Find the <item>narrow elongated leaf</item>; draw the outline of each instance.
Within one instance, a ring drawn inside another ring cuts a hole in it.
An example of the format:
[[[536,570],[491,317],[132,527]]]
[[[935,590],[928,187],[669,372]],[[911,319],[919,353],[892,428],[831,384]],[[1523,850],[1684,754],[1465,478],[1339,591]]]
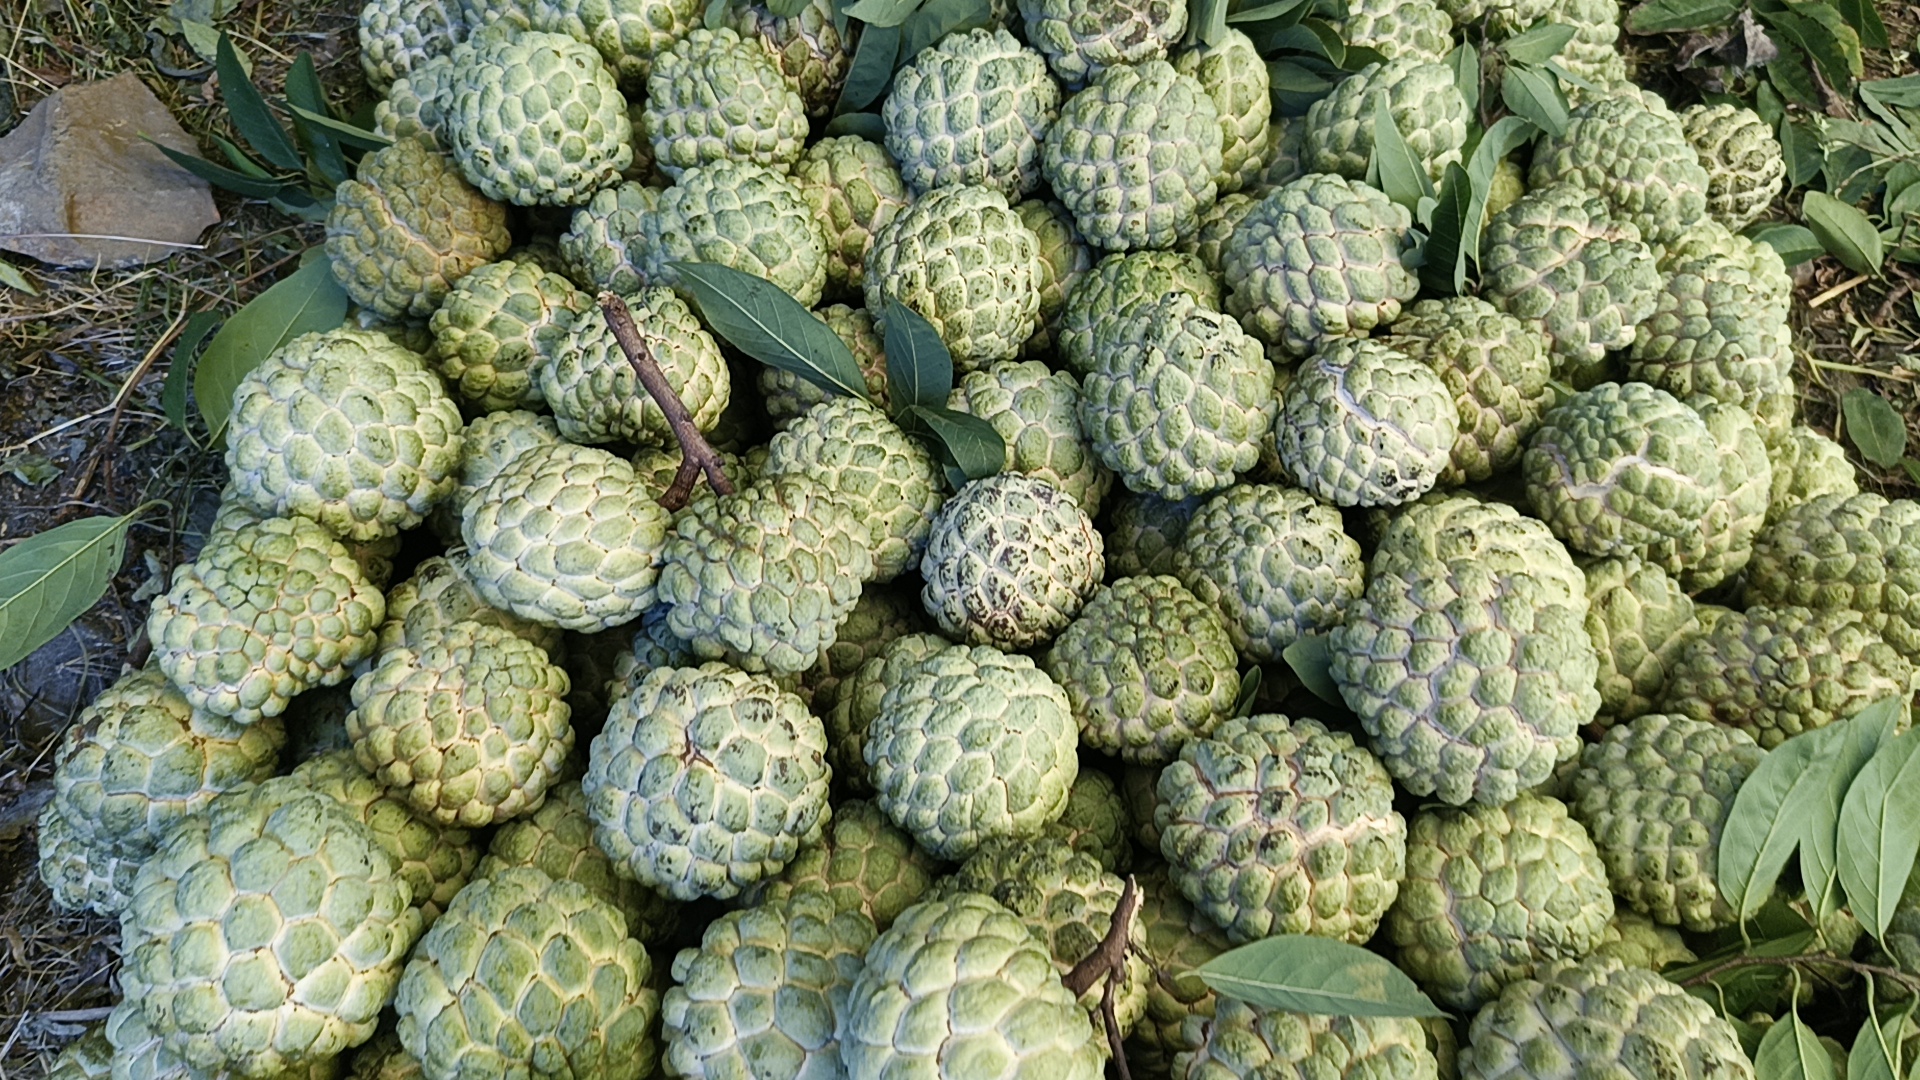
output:
[[[1238,12],[1228,14],[1226,20],[1228,24],[1236,26],[1299,17],[1309,8],[1308,0],[1278,0],[1278,2],[1257,5]]]
[[[1196,969],[1201,978],[1217,992],[1263,1008],[1324,1015],[1398,1017],[1439,1017],[1445,1015],[1403,972],[1381,956],[1363,948],[1324,937],[1304,935],[1278,935],[1232,949]]]
[[[1374,144],[1370,170],[1377,175],[1377,185],[1395,202],[1414,211],[1422,198],[1433,198],[1434,190],[1425,167],[1408,147],[1391,114],[1386,94],[1374,96],[1373,124]]]
[[[1814,61],[1833,87],[1851,87],[1864,71],[1864,59],[1859,34],[1830,3],[1814,2],[1810,3],[1758,3],[1753,5],[1755,13],[1772,29],[1796,42]]]
[[[1877,1024],[1871,1016],[1863,1022],[1849,1051],[1846,1080],[1902,1080],[1901,1060],[1901,1035],[1908,1016],[1904,1013],[1894,1013]]]
[[[1920,108],[1920,75],[1908,75],[1899,77],[1871,80],[1860,83],[1856,89],[1864,100],[1888,106]]]
[[[210,137],[231,167],[242,174],[258,180],[277,180],[274,174],[259,165],[246,155],[238,146],[227,139],[216,134]]]
[[[122,516],[95,516],[69,522],[15,543],[0,552],[0,671],[12,667],[59,634],[103,595],[123,560],[126,534],[138,512]]]
[[[1003,439],[988,422],[978,417],[941,407],[914,405],[901,410],[896,419],[908,433],[927,439],[937,458],[969,480],[977,480],[1000,473],[1006,462],[1006,447]]]
[[[377,150],[391,145],[391,140],[348,122],[336,119],[300,105],[290,105],[291,110],[296,117],[311,127],[318,129],[330,137],[337,138],[340,143],[364,150]]]
[[[1826,153],[1819,134],[1804,122],[1784,116],[1777,126],[1778,137],[1781,143],[1790,186],[1794,188],[1802,187],[1820,175],[1826,164]]]
[[[877,144],[883,143],[886,131],[884,120],[879,114],[870,112],[849,112],[834,116],[825,127],[824,134],[829,137],[853,135]]]
[[[890,83],[900,49],[902,34],[898,27],[869,25],[862,31],[848,75],[835,106],[837,115],[860,111],[880,97]]]
[[[1219,43],[1224,37],[1228,28],[1227,19],[1228,0],[1197,0],[1190,7],[1185,44],[1211,47]]]
[[[235,388],[246,375],[279,346],[302,334],[336,328],[345,316],[349,300],[333,277],[329,260],[323,254],[306,262],[298,270],[260,294],[225,321],[197,364],[193,375],[194,399],[215,445],[223,438]]]
[[[212,184],[250,198],[271,199],[290,187],[287,181],[275,179],[263,180],[156,143],[151,143],[176,164]]]
[[[1907,444],[1907,429],[1901,413],[1880,394],[1865,388],[1849,389],[1841,398],[1841,407],[1846,420],[1848,436],[1868,461],[1883,468],[1893,468],[1905,454]]]
[[[38,292],[21,268],[9,262],[0,259],[0,286],[16,289],[29,295],[38,296]]]
[[[1510,115],[1499,119],[1488,129],[1476,145],[1468,162],[1467,170],[1471,180],[1471,195],[1462,228],[1460,242],[1464,255],[1477,263],[1486,219],[1486,203],[1493,177],[1501,161],[1536,134],[1539,128],[1521,117]]]
[[[1878,275],[1884,258],[1882,242],[1878,231],[1864,212],[1852,205],[1823,192],[1810,191],[1805,194],[1802,210],[1805,222],[1829,254],[1856,273]]]
[[[1882,938],[1920,849],[1920,731],[1912,731],[1894,738],[1868,761],[1850,786],[1841,807],[1837,833],[1837,870],[1851,910],[1876,939]]]
[[[1875,49],[1889,49],[1890,41],[1887,30],[1878,13],[1875,0],[1834,0],[1837,11],[1857,33],[1863,46]]]
[[[270,163],[280,168],[296,172],[304,171],[304,164],[288,132],[273,115],[263,96],[250,80],[235,51],[230,38],[223,32],[217,45],[216,68],[219,76],[221,96],[238,131],[250,146]]]
[[[1317,697],[1331,704],[1342,705],[1344,701],[1330,673],[1331,664],[1327,633],[1309,633],[1301,636],[1283,650],[1282,657],[1307,689]]]
[[[1463,42],[1449,54],[1447,61],[1453,73],[1455,85],[1466,102],[1469,116],[1477,115],[1480,106],[1482,74],[1481,59],[1477,49],[1469,42]]]
[[[673,264],[682,282],[694,295],[706,325],[742,351],[768,365],[805,378],[827,392],[866,398],[865,379],[845,344],[822,320],[777,286],[757,276],[722,265],[682,261]]]
[[[1750,233],[1751,239],[1772,247],[1788,267],[1795,266],[1821,254],[1825,250],[1812,232],[1803,226],[1784,223],[1770,223]]]
[[[886,356],[889,385],[889,400],[898,407],[917,406],[945,408],[954,380],[954,369],[950,353],[934,327],[916,311],[889,296],[884,311]]]
[[[1800,1020],[1796,1011],[1776,1022],[1762,1038],[1754,1060],[1755,1075],[1775,1080],[1835,1080],[1832,1062],[1817,1035]]]
[[[1450,163],[1443,178],[1429,225],[1429,233],[1420,270],[1421,281],[1429,291],[1444,295],[1462,293],[1466,287],[1470,254],[1465,234],[1474,195],[1471,175],[1459,163]]]
[[[219,315],[211,311],[200,311],[189,316],[172,350],[162,394],[163,411],[171,425],[182,430],[186,429],[187,394],[199,346],[220,321]]]
[[[1231,715],[1243,718],[1252,715],[1264,677],[1262,668],[1256,666],[1249,669],[1240,686]]]
[[[920,0],[857,0],[844,8],[845,14],[866,23],[869,28],[891,28],[900,26],[920,5]]]
[[[903,36],[900,58],[901,62],[909,62],[920,52],[949,34],[988,26],[993,16],[988,0],[925,0],[921,7],[901,24]]]
[[[1554,22],[1544,22],[1506,40],[1500,47],[1509,58],[1518,63],[1539,66],[1558,55],[1573,38],[1576,32],[1574,27]]]
[[[1880,701],[1834,727],[1844,730],[1844,742],[1830,770],[1825,796],[1814,801],[1805,824],[1800,847],[1801,878],[1818,917],[1824,919],[1837,909],[1840,903],[1837,867],[1838,821],[1845,796],[1861,769],[1890,740],[1901,715],[1896,701]]]
[[[1801,839],[1803,824],[1817,800],[1825,798],[1830,771],[1844,746],[1846,731],[1832,726],[1797,735],[1771,750],[1740,787],[1722,830],[1716,876],[1723,894],[1743,922],[1767,899]]]
[[[1528,120],[1551,135],[1558,136],[1564,133],[1570,120],[1570,114],[1564,92],[1552,76],[1538,69],[1515,66],[1508,68],[1502,78],[1501,91],[1503,103],[1515,114]]]
[[[769,0],[768,7],[769,13],[778,18],[789,18],[799,15],[806,7],[809,0]]]
[[[1623,25],[1629,33],[1642,35],[1691,31],[1718,25],[1733,18],[1741,5],[1735,0],[1647,0],[1628,13]]]
[[[285,79],[286,104],[292,114],[295,133],[305,145],[314,168],[329,186],[335,186],[349,177],[350,173],[339,135],[331,129],[339,122],[332,117],[310,53],[302,51],[296,58]],[[338,125],[350,129],[351,125]]]

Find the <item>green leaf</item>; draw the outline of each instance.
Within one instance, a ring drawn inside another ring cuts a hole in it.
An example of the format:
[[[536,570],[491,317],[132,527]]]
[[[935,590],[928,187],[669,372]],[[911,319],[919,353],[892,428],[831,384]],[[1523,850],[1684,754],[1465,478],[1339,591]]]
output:
[[[902,33],[898,27],[869,26],[862,30],[848,76],[835,106],[836,114],[849,114],[864,109],[883,94],[891,80],[902,39]]]
[[[244,377],[272,352],[296,336],[339,327],[346,314],[348,299],[332,275],[330,262],[322,253],[253,299],[224,322],[196,366],[193,376],[194,398],[210,435],[210,444],[218,444],[223,437],[235,389]]]
[[[23,292],[29,295],[38,296],[38,292],[20,267],[4,260],[0,260],[0,286],[9,287]]]
[[[1771,247],[1778,253],[1785,264],[1790,267],[1804,262],[1821,254],[1825,250],[1811,231],[1800,225],[1781,223],[1768,223],[1750,232],[1750,238]]]
[[[189,316],[172,350],[162,394],[163,410],[170,424],[176,428],[185,431],[187,426],[186,416],[187,394],[196,353],[201,343],[220,321],[219,315],[212,311],[200,311]]]
[[[884,307],[885,338],[884,343],[888,373],[889,400],[900,407],[917,406],[944,408],[954,383],[954,367],[950,353],[934,327],[916,311],[890,296]]]
[[[1718,25],[1732,19],[1741,6],[1738,0],[1647,0],[1628,13],[1623,24],[1628,33],[1643,35],[1692,31]]]
[[[1338,29],[1324,19],[1305,17],[1299,23],[1295,29],[1305,35],[1296,46],[1311,55],[1318,55],[1340,69],[1350,71],[1357,69],[1349,66],[1348,47]]]
[[[857,0],[844,8],[845,14],[866,23],[868,28],[891,28],[899,26],[920,7],[920,0]]]
[[[1860,83],[1857,89],[1864,100],[1894,107],[1920,108],[1920,75],[1907,75],[1902,77],[1871,80]]]
[[[1920,485],[1920,459],[1909,458],[1903,458],[1900,464],[1911,482]]]
[[[1218,44],[1226,36],[1229,0],[1195,0],[1190,9],[1185,42],[1188,46],[1211,47]]]
[[[329,128],[338,122],[333,119],[310,54],[303,50],[297,56],[286,77],[285,84],[286,104],[293,115],[295,132],[305,143],[314,168],[329,186],[336,186],[351,175],[337,134]]]
[[[1310,8],[1309,0],[1278,0],[1278,2],[1261,4],[1242,11],[1229,13],[1226,17],[1226,22],[1230,25],[1241,27],[1250,24],[1285,19],[1292,17],[1297,20]]]
[[[1796,1010],[1773,1024],[1762,1038],[1754,1062],[1755,1075],[1773,1080],[1835,1080],[1832,1061],[1816,1034],[1799,1019]]]
[[[1431,215],[1423,262],[1419,270],[1423,285],[1431,292],[1442,295],[1458,295],[1466,289],[1470,253],[1466,242],[1465,231],[1474,196],[1473,182],[1469,173],[1459,163],[1450,163],[1440,185],[1437,204]]]
[[[808,0],[768,0],[767,6],[770,14],[779,18],[791,18],[800,14],[808,6]]]
[[[1887,30],[1877,11],[1875,0],[1834,0],[1835,6],[1843,18],[1857,33],[1863,46],[1875,49],[1887,49],[1891,45]]]
[[[717,264],[681,261],[672,264],[683,286],[693,293],[705,324],[741,351],[770,366],[803,377],[829,393],[866,399],[865,379],[844,342],[822,320],[778,286],[752,274]]]
[[[1897,701],[1878,702],[1834,727],[1844,730],[1844,742],[1829,774],[1825,796],[1815,801],[1804,825],[1800,847],[1801,879],[1819,918],[1826,918],[1839,907],[1837,862],[1838,822],[1846,793],[1865,764],[1888,742],[1902,714]]]
[[[1539,130],[1534,124],[1520,117],[1511,115],[1498,119],[1482,136],[1468,161],[1467,169],[1471,182],[1471,195],[1461,231],[1461,248],[1467,258],[1477,263],[1486,219],[1486,202],[1493,178],[1500,162],[1520,146],[1532,139]]]
[[[976,28],[983,28],[991,24],[992,16],[989,0],[928,0],[901,25],[903,36],[900,57],[909,62],[923,50],[950,34]]]
[[[149,140],[150,144],[179,166],[214,185],[251,198],[271,199],[291,186],[288,181],[275,179],[263,180],[210,162]]]
[[[1776,128],[1787,169],[1789,183],[1792,188],[1803,187],[1821,173],[1826,163],[1826,153],[1819,134],[1805,122],[1787,116]]]
[[[1829,774],[1844,745],[1845,732],[1830,726],[1792,737],[1767,754],[1738,790],[1723,828],[1715,873],[1724,897],[1743,922],[1766,900],[1800,841],[1802,827],[1817,801],[1826,797]]]
[[[1373,125],[1374,143],[1370,167],[1376,183],[1393,201],[1414,211],[1422,198],[1432,198],[1435,193],[1425,167],[1408,147],[1391,114],[1387,94],[1376,94],[1373,99]]]
[[[201,60],[211,62],[217,58],[219,42],[222,35],[209,23],[192,20],[187,20],[180,23],[180,35],[187,43],[189,47]],[[251,73],[251,63],[242,55],[243,66]]]
[[[1282,657],[1307,689],[1317,697],[1331,704],[1343,705],[1344,701],[1331,675],[1331,661],[1326,632],[1303,634],[1283,650]]]
[[[143,508],[125,516],[96,516],[75,520],[27,538],[0,551],[0,671],[12,667],[54,638],[102,597],[120,567],[124,554],[126,533]]]
[[[1447,56],[1447,62],[1453,73],[1455,85],[1467,103],[1468,116],[1476,115],[1480,107],[1482,76],[1482,63],[1477,49],[1469,42],[1463,42]]]
[[[235,143],[216,134],[209,136],[234,170],[257,180],[272,180],[278,182],[284,181],[248,157]]]
[[[1006,463],[1006,447],[1003,439],[988,422],[978,417],[942,407],[910,405],[899,413],[896,419],[907,432],[927,440],[938,459],[970,480],[982,479],[999,473]]]
[[[885,122],[879,114],[870,112],[849,112],[834,116],[825,126],[824,133],[827,137],[848,136],[857,136],[876,144],[883,144],[885,136]]]
[[[1862,1022],[1848,1055],[1847,1080],[1901,1080],[1901,1035],[1908,1016],[1904,1013],[1894,1013],[1877,1024],[1871,1016]]]
[[[1309,935],[1277,935],[1231,949],[1198,968],[1197,973],[1215,991],[1261,1008],[1322,1015],[1388,1017],[1442,1017],[1446,1015],[1396,966],[1369,950],[1329,938]]]
[[[221,95],[236,128],[249,145],[271,164],[288,171],[303,172],[304,164],[288,132],[272,114],[264,98],[248,77],[235,51],[229,36],[223,33],[219,39],[216,60]]]
[[[391,145],[391,140],[347,122],[336,119],[298,105],[289,105],[298,120],[313,128],[322,129],[326,135],[336,138],[342,143],[364,150],[378,150]]]
[[[1893,468],[1905,454],[1907,444],[1907,429],[1901,413],[1881,395],[1865,388],[1849,389],[1842,397],[1841,405],[1850,438],[1866,460],[1883,468]]]
[[[1802,212],[1806,223],[1828,253],[1856,273],[1878,275],[1884,258],[1882,242],[1878,231],[1863,211],[1824,192],[1808,191],[1804,197]]]
[[[1830,85],[1836,88],[1849,88],[1862,72],[1862,57],[1858,35],[1833,8],[1821,3],[1754,4],[1755,14],[1774,32],[1773,36],[1782,47],[1782,59],[1786,58],[1786,45],[1790,43],[1815,64]]]
[[[1512,113],[1526,119],[1550,135],[1558,136],[1564,133],[1570,119],[1569,109],[1564,92],[1552,76],[1537,69],[1514,66],[1506,69],[1501,82],[1502,101]]]
[[[1242,718],[1252,715],[1264,677],[1264,672],[1259,666],[1252,666],[1242,680],[1230,716]]]
[[[1269,86],[1276,114],[1286,109],[1297,115],[1332,88],[1333,81],[1306,63],[1293,60],[1268,62]]]
[[[1554,22],[1542,22],[1525,31],[1506,40],[1499,48],[1514,62],[1533,65],[1542,65],[1559,54],[1577,33],[1574,27]]]
[[[1840,811],[1837,834],[1837,869],[1852,912],[1876,939],[1882,938],[1920,850],[1920,729],[1895,737],[1868,761],[1848,789]]]

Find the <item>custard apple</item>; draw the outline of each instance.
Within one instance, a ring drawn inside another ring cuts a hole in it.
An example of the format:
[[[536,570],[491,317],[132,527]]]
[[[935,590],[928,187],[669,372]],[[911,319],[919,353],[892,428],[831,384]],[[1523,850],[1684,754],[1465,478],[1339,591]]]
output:
[[[1436,182],[1451,164],[1461,164],[1471,110],[1455,83],[1452,70],[1442,62],[1405,58],[1370,64],[1337,83],[1329,94],[1314,103],[1306,115],[1304,159],[1310,172],[1339,174],[1353,180],[1365,180],[1374,156],[1375,119],[1383,108],[1403,137],[1407,150]]]
[[[1003,474],[967,483],[937,514],[919,567],[924,580],[921,601],[944,633],[977,644],[1020,650],[1051,639],[1074,617],[1099,584],[1103,573],[1102,540],[1087,513],[1072,499],[1044,481],[1017,474]]]
[[[823,714],[829,741],[829,756],[836,780],[847,791],[864,795],[872,792],[864,758],[867,736],[887,690],[908,678],[921,660],[949,646],[950,642],[934,633],[906,633],[885,644],[849,675],[837,692],[833,706]]]
[[[944,477],[924,442],[911,438],[877,407],[852,397],[835,397],[809,409],[769,441],[766,462],[758,474],[764,477],[818,481],[853,511],[871,532],[872,573],[860,575],[874,581],[890,581],[917,563],[926,544],[933,519],[944,500]]]
[[[986,420],[1002,438],[1007,449],[1002,471],[1030,476],[1050,484],[1090,513],[1096,512],[1112,482],[1114,474],[1096,457],[1081,419],[1082,387],[1072,373],[1051,371],[1044,362],[1031,360],[1022,362],[1002,362],[961,377],[949,397],[946,407]]]
[[[1474,296],[1419,301],[1391,326],[1388,345],[1437,371],[1455,402],[1459,430],[1448,463],[1439,476],[1440,487],[1482,481],[1518,465],[1526,442],[1555,398],[1545,338],[1535,329]]]
[[[1183,51],[1174,61],[1177,70],[1195,78],[1216,104],[1223,136],[1222,169],[1214,178],[1220,196],[1237,193],[1253,183],[1264,167],[1272,106],[1268,67],[1250,38],[1239,29],[1228,28],[1224,36],[1212,44]]]
[[[779,877],[765,884],[755,895],[755,903],[782,904],[790,897],[807,892],[824,892],[839,910],[858,912],[882,932],[890,926],[901,911],[918,902],[934,885],[939,864],[919,848],[872,803],[862,800],[848,800],[835,807],[831,823],[820,839],[803,847]]]
[[[1398,1017],[1335,1016],[1264,1010],[1232,998],[1221,998],[1212,1017],[1194,1016],[1186,1021],[1190,1049],[1175,1059],[1173,1075],[1184,1080],[1236,1080],[1243,1077],[1312,1078],[1436,1080],[1441,1073],[1420,1022]]]
[[[659,405],[644,388],[601,309],[596,306],[575,320],[557,354],[537,372],[541,393],[554,412],[561,436],[578,444],[620,442],[645,446],[673,445],[674,436]],[[671,388],[702,433],[714,429],[732,394],[729,369],[719,347],[690,307],[668,288],[652,286],[624,299],[639,335]]]
[[[1075,850],[1090,854],[1108,871],[1124,873],[1132,863],[1131,833],[1133,828],[1131,814],[1114,780],[1107,774],[1089,765],[1081,768],[1069,790],[1066,806],[1060,818],[1048,825],[1041,835],[1062,841]]]
[[[819,302],[826,282],[828,256],[823,228],[789,177],[752,163],[723,160],[686,169],[674,186],[631,215],[633,233],[622,241],[641,284],[681,287],[674,261],[712,262],[767,279],[807,307]],[[617,213],[611,224],[619,226],[623,220]]]
[[[1173,573],[1175,569],[1175,549],[1182,539],[1197,508],[1206,500],[1197,496],[1177,501],[1167,501],[1151,495],[1136,494],[1122,489],[1116,496],[1104,535],[1107,570],[1111,578]]]
[[[440,827],[416,815],[403,799],[390,792],[371,774],[361,767],[348,749],[318,755],[292,770],[289,775],[334,799],[351,810],[398,863],[398,874],[411,890],[413,906],[421,910],[424,925],[430,926],[474,874],[482,852],[466,829]]]
[[[722,27],[715,29],[695,28],[653,61],[642,114],[644,131],[652,146],[657,169],[677,180],[690,168],[726,161],[757,165],[785,174],[802,155],[808,131],[806,103],[757,41],[745,41],[733,29]]]
[[[1768,523],[1777,520],[1799,504],[1824,495],[1838,495],[1847,499],[1859,493],[1858,479],[1844,448],[1832,439],[1804,425],[1794,425],[1771,447],[1773,484],[1769,500]]]
[[[1141,1076],[1173,1076],[1174,1055],[1199,1049],[1199,1031],[1194,1031],[1195,1041],[1187,1041],[1188,1017],[1211,1018],[1217,1009],[1216,995],[1194,970],[1232,947],[1231,940],[1186,900],[1170,880],[1163,865],[1136,875],[1145,953],[1155,972],[1148,985],[1147,1010],[1125,1042],[1129,1066]]]
[[[1781,145],[1766,122],[1753,110],[1734,103],[1701,104],[1686,108],[1679,113],[1682,130],[1708,175],[1706,211],[1730,229],[1741,230],[1764,216],[1786,178],[1787,166]]]
[[[693,0],[500,0],[525,11],[531,29],[566,34],[593,46],[622,85],[636,91],[643,88],[656,59],[699,24],[703,8]]]
[[[1756,538],[1746,578],[1749,601],[1769,606],[1804,606],[1818,611],[1851,610],[1864,616],[1866,624],[1911,662],[1920,662],[1920,503],[1865,492],[1849,496],[1837,493],[1809,499],[1772,522]]]
[[[1701,630],[1694,603],[1677,581],[1657,566],[1632,556],[1614,556],[1584,561],[1589,606],[1586,625],[1599,659],[1600,720],[1609,724],[1655,711],[1678,659]]]
[[[1404,59],[1433,63],[1441,62],[1454,47],[1452,18],[1432,0],[1349,0],[1345,17],[1330,23],[1349,47],[1370,48],[1387,60]]]
[[[1014,210],[1039,240],[1042,272],[1037,287],[1040,293],[1039,325],[1023,345],[1022,356],[1051,358],[1068,290],[1093,266],[1093,253],[1064,205],[1054,200],[1029,199],[1015,206]]]
[[[774,5],[760,0],[730,0],[726,12],[731,26],[745,41],[757,40],[790,84],[798,91],[811,117],[822,118],[832,113],[852,66],[857,35],[828,0],[808,0],[794,11],[791,3]]]
[[[889,402],[887,367],[883,341],[867,310],[831,303],[813,312],[846,344],[864,378],[867,400],[884,411]],[[776,430],[781,430],[810,409],[834,396],[806,378],[768,365],[762,365],[756,381],[768,416]]]
[[[794,166],[792,180],[822,230],[827,260],[826,295],[860,297],[863,288],[866,256],[876,233],[911,201],[899,169],[883,146],[854,135],[827,137],[811,146]]]
[[[426,60],[447,55],[467,35],[468,27],[464,11],[456,0],[369,0],[358,11],[358,38],[361,68],[370,87],[378,94],[385,94],[396,80],[403,78]]]
[[[1162,300],[1170,291],[1189,295],[1199,308],[1220,310],[1221,286],[1205,264],[1195,256],[1167,251],[1140,251],[1106,255],[1068,290],[1060,315],[1056,361],[1083,379],[1097,363],[1095,341],[1107,323],[1126,317],[1134,306]]]
[[[592,301],[565,278],[528,262],[505,259],[476,268],[458,281],[431,316],[436,366],[460,399],[481,412],[534,408],[544,404],[539,372],[560,359],[573,323],[590,309]]]
[[[1616,218],[1636,226],[1643,241],[1658,248],[1672,242],[1704,216],[1710,180],[1678,117],[1662,103],[1642,92],[1598,97],[1575,108],[1563,132],[1547,134],[1534,149],[1528,183],[1534,190],[1567,180],[1603,197]]]
[[[454,54],[455,69],[443,115],[446,141],[467,179],[489,198],[522,205],[571,206],[584,203],[598,190],[615,185],[632,161],[632,128],[614,75],[595,48],[567,35],[535,31],[480,37]]]
[[[1165,58],[1168,50],[1179,43],[1187,26],[1188,6],[1183,0],[1134,0],[1118,5],[1095,4],[1085,0],[1017,0],[1026,39],[1045,56],[1055,75],[1070,88],[1077,89],[1109,67]]]
[[[1459,433],[1459,414],[1447,385],[1432,368],[1386,343],[1345,338],[1325,342],[1319,351],[1301,363],[1286,386],[1275,430],[1279,460],[1302,489],[1337,506],[1394,506],[1413,500],[1432,487],[1448,464]]]
[[[1041,179],[1041,142],[1060,113],[1061,92],[1047,71],[1046,60],[1003,29],[973,29],[947,35],[921,51],[897,70],[881,111],[888,149],[909,189],[917,196],[937,187],[968,185],[998,190],[1011,201],[1034,191]]]

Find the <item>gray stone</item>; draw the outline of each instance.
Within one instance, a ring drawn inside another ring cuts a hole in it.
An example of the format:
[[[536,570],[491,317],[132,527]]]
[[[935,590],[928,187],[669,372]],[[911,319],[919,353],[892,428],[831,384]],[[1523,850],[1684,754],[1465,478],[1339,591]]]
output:
[[[16,129],[0,139],[0,248],[61,266],[119,268],[153,262],[175,254],[220,220],[207,183],[171,162],[145,138],[198,157],[198,148],[166,109],[137,77],[128,72],[103,81],[67,86],[39,102]]]

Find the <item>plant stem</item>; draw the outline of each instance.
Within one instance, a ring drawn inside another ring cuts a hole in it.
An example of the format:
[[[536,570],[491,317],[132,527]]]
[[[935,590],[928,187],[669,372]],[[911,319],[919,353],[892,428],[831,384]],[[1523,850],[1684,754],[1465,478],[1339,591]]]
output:
[[[1863,963],[1846,958],[1820,954],[1802,954],[1780,957],[1742,956],[1731,957],[1701,971],[1679,983],[1682,987],[1691,987],[1705,984],[1720,974],[1741,968],[1761,966],[1793,967],[1798,965],[1838,967],[1854,973],[1889,979],[1905,987],[1911,992],[1920,993],[1920,979],[1893,968]]]
[[[1115,994],[1125,975],[1131,941],[1129,932],[1137,913],[1140,901],[1136,880],[1128,875],[1105,936],[1093,951],[1076,963],[1061,981],[1077,1000],[1096,984],[1104,983],[1101,1000],[1101,1016],[1111,1055],[1120,1080],[1131,1080],[1115,1012]]]
[[[658,502],[673,512],[685,506],[695,485],[703,474],[718,494],[733,494],[735,487],[725,475],[722,456],[706,441],[685,405],[671,387],[636,325],[630,311],[620,297],[610,291],[602,291],[596,299],[616,340],[645,390],[661,410],[682,450],[682,459],[673,481]]]

